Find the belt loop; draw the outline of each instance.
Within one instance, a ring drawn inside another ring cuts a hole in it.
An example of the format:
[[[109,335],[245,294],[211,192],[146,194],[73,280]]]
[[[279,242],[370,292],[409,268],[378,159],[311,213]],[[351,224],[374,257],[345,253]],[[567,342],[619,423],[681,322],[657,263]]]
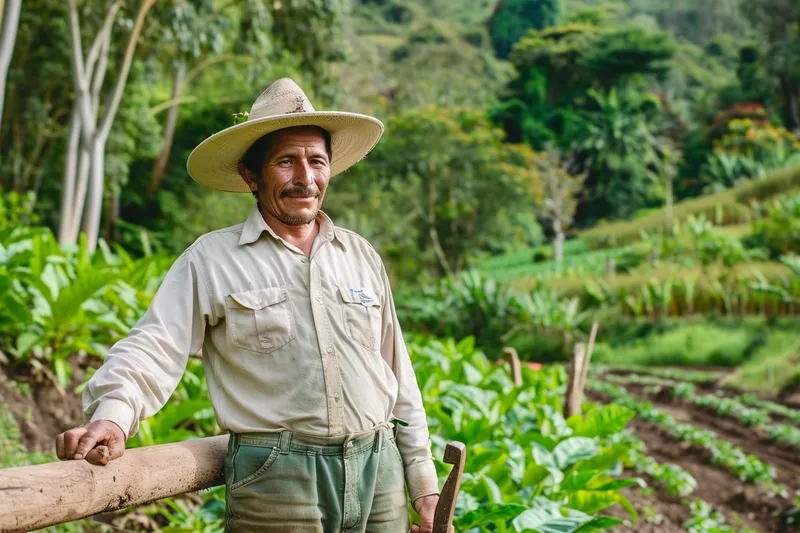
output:
[[[279,438],[278,448],[281,454],[287,454],[289,453],[292,440],[292,432],[288,430],[283,430],[280,434],[280,440]]]
[[[384,432],[385,428],[381,427],[376,431],[373,449],[373,453],[379,453],[383,448],[383,442]]]

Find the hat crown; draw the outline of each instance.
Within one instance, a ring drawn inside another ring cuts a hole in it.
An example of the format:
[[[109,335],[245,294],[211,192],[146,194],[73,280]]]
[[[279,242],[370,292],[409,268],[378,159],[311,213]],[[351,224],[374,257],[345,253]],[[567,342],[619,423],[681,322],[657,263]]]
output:
[[[291,78],[282,78],[270,85],[255,101],[249,113],[248,120],[252,120],[272,116],[296,113],[314,112],[315,110],[302,89]]]

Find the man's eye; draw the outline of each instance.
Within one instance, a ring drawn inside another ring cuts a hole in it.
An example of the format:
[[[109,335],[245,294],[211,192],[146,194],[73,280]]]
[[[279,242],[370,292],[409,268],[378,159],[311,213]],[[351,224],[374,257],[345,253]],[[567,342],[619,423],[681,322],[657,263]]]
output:
[[[283,159],[285,160],[281,160],[280,159],[279,164],[283,165],[292,163],[291,162],[291,161],[287,159]]]

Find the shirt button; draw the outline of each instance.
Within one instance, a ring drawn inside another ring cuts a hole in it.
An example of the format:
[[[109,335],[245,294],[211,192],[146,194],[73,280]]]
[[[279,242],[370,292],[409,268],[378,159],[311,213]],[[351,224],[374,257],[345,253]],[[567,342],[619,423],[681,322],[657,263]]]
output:
[[[339,401],[340,397],[340,395],[337,391],[335,394],[334,392],[334,399],[337,401]]]
[[[332,354],[333,352],[333,348],[330,348],[330,347],[326,350],[328,354]]]

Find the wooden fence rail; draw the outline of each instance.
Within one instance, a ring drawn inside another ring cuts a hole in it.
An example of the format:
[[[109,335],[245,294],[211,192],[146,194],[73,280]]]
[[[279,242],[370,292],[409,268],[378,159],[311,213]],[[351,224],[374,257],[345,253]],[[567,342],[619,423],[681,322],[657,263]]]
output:
[[[228,440],[228,435],[128,450],[120,459],[112,461],[107,466],[96,466],[84,461],[68,461],[35,466],[0,469],[0,532],[6,533],[28,531],[185,493],[220,485],[224,482],[224,461]]]

